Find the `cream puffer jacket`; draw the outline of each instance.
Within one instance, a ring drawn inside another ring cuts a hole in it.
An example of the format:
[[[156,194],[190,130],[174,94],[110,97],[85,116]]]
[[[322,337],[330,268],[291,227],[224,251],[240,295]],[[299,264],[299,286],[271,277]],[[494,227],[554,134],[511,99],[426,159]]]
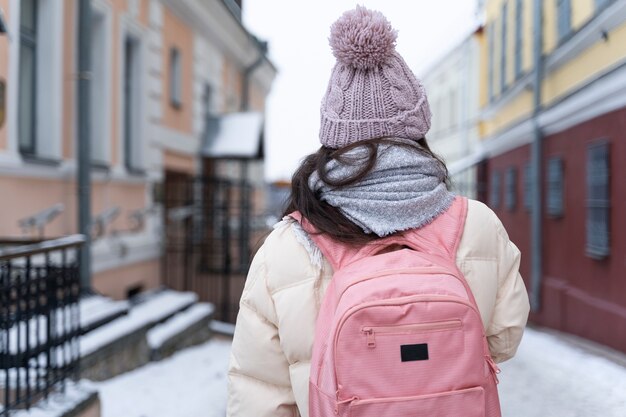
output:
[[[332,275],[332,268],[296,222],[282,221],[269,236],[253,260],[241,299],[232,349],[229,373],[228,417],[308,417],[308,390],[309,372],[316,317],[323,293]],[[475,297],[485,327],[491,354],[496,362],[506,361],[514,355],[521,340],[529,311],[529,303],[526,289],[519,273],[520,252],[510,240],[499,219],[490,209],[480,202],[469,200],[466,222],[457,254],[457,265],[464,274]]]

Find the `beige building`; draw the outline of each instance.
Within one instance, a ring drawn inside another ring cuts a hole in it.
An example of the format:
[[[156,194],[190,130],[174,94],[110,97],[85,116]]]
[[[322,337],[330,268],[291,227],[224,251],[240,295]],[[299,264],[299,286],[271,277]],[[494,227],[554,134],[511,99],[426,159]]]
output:
[[[168,176],[191,177],[203,171],[203,145],[208,117],[249,109],[261,113],[276,70],[264,54],[264,46],[242,26],[240,2],[229,0],[198,1],[190,0],[93,0],[91,106],[92,186],[92,211],[94,222],[94,242],[92,248],[93,288],[107,295],[120,299],[161,284],[164,221],[162,213],[162,199]],[[0,236],[58,236],[77,232],[76,150],[77,136],[77,56],[78,0],[0,0],[9,33],[0,37],[0,187],[4,200],[0,207]],[[39,219],[45,226],[37,227]]]
[[[467,159],[476,149],[479,143],[480,102],[479,93],[480,52],[480,42],[483,36],[482,29],[478,29],[426,71],[421,78],[428,93],[432,114],[432,126],[427,138],[433,151],[445,160],[451,175],[453,188],[456,192],[472,198],[476,198],[476,175],[475,168],[467,164]]]

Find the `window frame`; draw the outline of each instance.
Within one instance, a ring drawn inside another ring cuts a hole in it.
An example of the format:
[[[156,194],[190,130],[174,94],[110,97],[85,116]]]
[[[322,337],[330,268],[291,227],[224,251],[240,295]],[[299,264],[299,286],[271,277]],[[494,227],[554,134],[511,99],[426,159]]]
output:
[[[564,216],[565,206],[565,180],[564,161],[561,156],[554,156],[549,158],[548,158],[546,170],[546,213],[552,218],[560,218]]]
[[[556,15],[557,19],[557,36],[559,43],[561,42],[571,34],[572,30],[572,9],[571,0],[557,0],[556,7],[557,5],[557,11]]]
[[[174,108],[179,110],[182,106],[182,56],[180,48],[174,46],[170,48],[169,55],[169,83],[170,89],[169,93],[170,105]]]
[[[499,209],[501,202],[501,187],[502,189],[501,172],[498,170],[493,170],[490,175],[489,194],[489,205],[494,209]]]
[[[523,25],[524,21],[523,16],[523,10],[524,0],[516,0],[515,21],[515,78],[518,79],[522,76],[523,72]]]
[[[526,211],[531,212],[533,203],[532,184],[532,164],[528,161],[524,166],[524,199],[523,204]]]
[[[32,87],[30,94],[30,106],[31,121],[30,136],[25,146],[22,128],[22,122],[21,118],[23,109],[21,105],[18,105],[18,148],[20,153],[27,156],[35,156],[37,152],[37,81],[38,61],[37,57],[38,53],[37,48],[39,0],[32,0],[34,28],[31,30],[27,28],[22,24],[23,12],[24,9],[20,10],[20,20],[19,43],[20,53],[18,91],[18,99],[21,104],[22,98],[22,80],[25,73],[22,68],[22,50],[27,47],[32,53],[32,70],[30,76],[30,83]]]
[[[611,191],[611,181],[610,142],[606,139],[594,141],[587,145],[586,178],[587,185],[586,204],[586,254],[593,259],[600,260],[609,256],[611,251],[610,239]],[[597,229],[596,219],[593,213],[603,213],[602,234],[600,239],[592,233]],[[595,158],[595,163],[603,155],[606,159],[600,164],[604,167],[593,167]],[[600,190],[605,194],[604,198],[592,198],[598,194]],[[604,180],[599,184],[598,179]]]
[[[505,173],[504,186],[505,186],[504,205],[508,211],[515,211],[517,204],[517,183],[518,181],[517,168],[513,166],[508,168]]]
[[[487,31],[488,43],[488,92],[489,102],[493,101],[495,94],[495,80],[494,76],[495,70],[495,56],[494,52],[495,42],[495,22],[492,22],[488,27]]]
[[[505,91],[507,87],[507,57],[508,35],[508,1],[505,1],[502,6],[501,38],[501,42],[500,69],[500,87],[501,93]]]

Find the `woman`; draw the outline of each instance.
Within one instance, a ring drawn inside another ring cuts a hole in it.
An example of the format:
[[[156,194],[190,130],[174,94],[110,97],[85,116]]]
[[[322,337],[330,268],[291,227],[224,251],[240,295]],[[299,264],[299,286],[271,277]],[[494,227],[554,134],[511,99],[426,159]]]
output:
[[[431,117],[425,90],[395,49],[396,33],[381,13],[359,7],[345,13],[331,28],[330,44],[337,60],[321,108],[320,150],[306,158],[293,177],[291,198],[283,221],[277,225],[254,258],[241,300],[230,364],[228,411],[229,417],[308,416],[310,362],[317,316],[327,286],[333,275],[331,264],[314,242],[322,235],[350,248],[357,248],[404,231],[418,231],[437,220],[459,200],[447,188],[447,171],[444,165],[430,150],[425,139]],[[513,356],[521,339],[529,311],[528,296],[518,271],[520,254],[494,213],[480,202],[467,200],[465,221],[454,259],[467,281],[478,306],[493,361],[502,362]],[[291,215],[298,211],[315,232],[309,235]]]

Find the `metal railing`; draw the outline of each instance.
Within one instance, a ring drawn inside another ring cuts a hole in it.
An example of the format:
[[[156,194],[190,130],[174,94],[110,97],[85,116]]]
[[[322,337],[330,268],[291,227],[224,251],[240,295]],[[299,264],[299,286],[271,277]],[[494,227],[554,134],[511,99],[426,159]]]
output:
[[[81,234],[43,241],[18,241],[0,240],[0,395],[0,417],[6,417],[15,409],[28,408],[56,388],[64,389],[66,380],[78,376],[80,323],[79,312],[80,281],[79,276],[79,251],[85,240]]]

